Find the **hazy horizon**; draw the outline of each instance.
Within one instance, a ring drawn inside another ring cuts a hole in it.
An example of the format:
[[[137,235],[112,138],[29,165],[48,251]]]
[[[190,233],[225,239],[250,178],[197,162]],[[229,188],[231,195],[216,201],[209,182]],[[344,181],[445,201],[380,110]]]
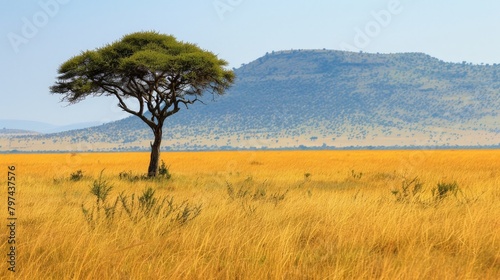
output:
[[[500,63],[500,38],[493,35],[500,23],[497,13],[500,3],[493,1],[474,2],[470,1],[442,1],[438,3],[428,0],[416,2],[405,0],[350,1],[346,0],[316,3],[301,1],[265,1],[225,0],[178,2],[151,1],[147,3],[109,1],[104,3],[95,1],[82,2],[71,0],[42,0],[34,2],[8,2],[0,13],[2,24],[0,28],[3,69],[4,85],[0,110],[0,119],[19,119],[39,121],[59,125],[65,125],[83,122],[95,122],[104,123],[130,116],[117,108],[114,98],[90,98],[78,104],[69,106],[59,102],[59,96],[50,95],[48,88],[53,84],[60,64],[85,50],[97,48],[120,39],[123,35],[142,30],[152,30],[173,35],[180,40],[195,43],[229,62],[230,67],[238,67],[262,56],[267,52],[295,49],[323,49],[389,53],[421,52],[447,62]]]

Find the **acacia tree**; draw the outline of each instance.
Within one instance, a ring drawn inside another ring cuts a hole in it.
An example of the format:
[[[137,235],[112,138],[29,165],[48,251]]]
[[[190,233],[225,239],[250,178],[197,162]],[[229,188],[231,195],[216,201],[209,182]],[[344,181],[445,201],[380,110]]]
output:
[[[234,71],[226,70],[227,62],[219,58],[211,52],[204,50],[193,44],[178,41],[173,36],[161,34],[154,32],[140,32],[127,35],[120,40],[100,48],[83,52],[62,64],[58,70],[59,75],[56,82],[50,89],[53,94],[63,94],[62,100],[74,104],[90,96],[113,96],[117,98],[119,107],[126,112],[138,117],[150,127],[154,135],[154,140],[151,144],[151,153],[148,171],[148,176],[152,177],[157,175],[162,137],[162,132],[166,118],[176,113],[183,107],[195,103],[203,93],[208,93],[221,95],[231,86],[234,80]]]

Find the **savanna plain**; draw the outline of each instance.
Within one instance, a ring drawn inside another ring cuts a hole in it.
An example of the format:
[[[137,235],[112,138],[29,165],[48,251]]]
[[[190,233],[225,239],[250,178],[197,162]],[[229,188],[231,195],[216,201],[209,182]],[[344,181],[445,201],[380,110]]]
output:
[[[9,229],[4,225],[0,230],[2,264],[0,274],[1,279],[500,279],[500,150],[407,150],[403,151],[287,151],[175,152],[161,153],[164,164],[157,179],[144,178],[149,159],[149,153],[4,154],[0,156],[3,169],[0,218],[7,225],[7,175],[9,166],[16,167],[16,272],[9,271],[7,261]]]

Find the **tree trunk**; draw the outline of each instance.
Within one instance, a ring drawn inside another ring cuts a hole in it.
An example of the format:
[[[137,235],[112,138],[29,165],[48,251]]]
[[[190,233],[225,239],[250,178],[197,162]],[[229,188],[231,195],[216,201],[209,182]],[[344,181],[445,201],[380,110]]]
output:
[[[151,145],[151,149],[150,162],[148,170],[148,177],[156,177],[158,173],[159,164],[160,156],[160,150],[162,138],[162,132],[161,128],[154,132],[155,136],[154,142]]]

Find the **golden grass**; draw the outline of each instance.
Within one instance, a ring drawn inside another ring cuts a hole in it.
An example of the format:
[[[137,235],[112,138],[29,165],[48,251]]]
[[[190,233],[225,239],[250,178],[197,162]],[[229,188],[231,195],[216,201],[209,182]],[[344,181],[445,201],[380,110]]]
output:
[[[1,250],[4,257],[0,278],[5,279],[500,279],[500,150],[466,151],[362,151],[252,152],[178,152],[161,154],[173,175],[170,181],[131,181],[119,179],[119,172],[145,173],[149,157],[147,153],[24,155],[0,155],[5,175],[9,164],[17,167],[17,273],[7,271],[6,259],[8,234],[6,226],[0,230]],[[81,206],[90,207],[95,201],[88,190],[104,168],[103,177],[114,187],[109,198],[113,201],[120,192],[139,194],[148,187],[154,188],[159,196],[171,195],[177,203],[186,200],[192,205],[202,204],[201,215],[183,225],[178,225],[167,219],[155,218],[134,223],[122,217],[109,224],[104,220],[93,229],[85,221]],[[411,179],[417,176],[424,185],[421,196],[416,200],[397,202],[391,191],[400,188],[403,178]],[[436,202],[431,191],[439,182],[458,182],[461,192]],[[69,181],[70,174],[81,169],[85,176],[80,182]],[[0,211],[0,218],[6,221],[7,212],[4,206]],[[0,183],[6,187],[7,177],[3,176]],[[6,200],[7,192],[5,187],[1,197]]]

